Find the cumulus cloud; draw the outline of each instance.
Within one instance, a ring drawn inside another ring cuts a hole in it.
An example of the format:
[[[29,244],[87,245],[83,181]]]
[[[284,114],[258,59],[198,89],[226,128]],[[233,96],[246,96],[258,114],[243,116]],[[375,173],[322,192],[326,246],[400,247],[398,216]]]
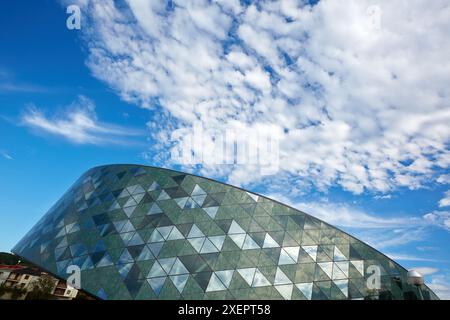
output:
[[[443,174],[439,176],[436,181],[437,182],[441,184],[450,184],[450,174]]]
[[[448,1],[384,1],[354,0],[338,1],[322,0],[312,7],[302,1],[260,1],[248,4],[238,1],[150,1],[128,0],[119,8],[112,0],[80,2],[88,17],[83,28],[85,41],[89,54],[87,63],[95,76],[109,84],[124,100],[146,108],[152,108],[171,121],[168,128],[154,123],[148,123],[165,146],[170,147],[170,129],[179,127],[191,131],[194,121],[200,121],[212,128],[226,130],[238,122],[252,126],[256,123],[277,125],[284,135],[280,138],[280,174],[269,178],[290,181],[294,176],[301,179],[300,187],[310,185],[323,190],[336,185],[357,194],[366,190],[384,193],[399,187],[420,188],[440,169],[449,168],[449,151],[446,145],[450,137],[450,109],[448,104],[450,91],[450,45],[448,41],[450,7]],[[230,182],[241,185],[256,181],[265,183],[256,166],[232,165],[218,169],[216,164],[204,163],[200,170],[225,174]],[[165,155],[153,155],[160,160]],[[155,147],[162,152],[168,149]]]
[[[446,207],[450,206],[450,190],[448,190],[445,194],[444,198],[442,198],[439,202],[439,207]]]
[[[436,211],[431,212],[424,215],[423,218],[433,224],[437,226],[441,227],[450,231],[450,211],[440,211],[436,210]]]
[[[34,106],[29,107],[24,113],[21,118],[21,123],[26,126],[31,128],[36,131],[62,137],[76,144],[93,144],[97,145],[108,144],[134,144],[128,139],[123,139],[126,137],[141,135],[141,132],[112,124],[99,122],[96,115],[94,102],[88,98],[80,95],[77,100],[67,107],[65,113],[51,117],[47,116],[44,112]]]

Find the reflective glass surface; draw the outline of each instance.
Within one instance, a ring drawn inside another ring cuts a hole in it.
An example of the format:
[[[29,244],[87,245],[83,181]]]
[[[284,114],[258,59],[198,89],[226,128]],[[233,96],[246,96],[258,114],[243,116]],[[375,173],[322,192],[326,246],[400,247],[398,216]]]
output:
[[[298,299],[303,300],[326,299],[421,299],[437,299],[436,295],[425,285],[420,288],[410,286],[406,280],[407,271],[392,260],[355,238],[307,214],[256,194],[208,179],[166,169],[132,165],[112,165],[91,169],[81,177],[13,249],[16,254],[63,279],[68,279],[67,267],[74,265],[81,267],[81,289],[102,299]],[[380,269],[381,287],[373,288],[367,285],[372,275],[367,269],[374,265]]]

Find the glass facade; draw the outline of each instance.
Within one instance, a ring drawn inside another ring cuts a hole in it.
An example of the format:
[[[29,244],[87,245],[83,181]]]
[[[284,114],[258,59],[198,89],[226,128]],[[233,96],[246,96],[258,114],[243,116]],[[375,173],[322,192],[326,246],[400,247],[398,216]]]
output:
[[[395,262],[357,239],[307,214],[259,195],[209,179],[166,169],[133,165],[113,165],[94,168],[83,175],[13,249],[16,254],[63,279],[69,278],[68,267],[75,265],[81,270],[81,289],[102,299],[284,299],[288,300],[365,299],[437,299],[436,295],[425,285],[419,288],[407,284],[407,271]]]

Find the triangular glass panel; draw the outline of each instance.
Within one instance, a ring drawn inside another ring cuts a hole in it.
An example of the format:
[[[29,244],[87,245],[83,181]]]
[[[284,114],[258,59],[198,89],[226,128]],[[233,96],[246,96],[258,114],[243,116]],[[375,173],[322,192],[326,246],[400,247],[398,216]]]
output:
[[[165,240],[161,234],[159,233],[157,229],[155,229],[152,233],[148,241],[150,243],[161,242]]]
[[[129,197],[130,196],[129,192],[125,189],[123,189],[119,195],[117,197],[118,199],[126,197]]]
[[[281,246],[267,233],[265,237],[264,244],[263,243],[263,248],[277,248]]]
[[[274,285],[291,284],[292,282],[286,275],[278,266],[276,272],[275,276]]]
[[[206,292],[210,292],[226,290],[226,288],[224,285],[217,276],[217,275],[213,273],[211,276]]]
[[[334,280],[335,285],[337,286],[346,297],[348,297],[348,280]]]
[[[122,220],[118,221],[114,221],[113,224],[116,230],[120,233],[125,224],[129,221],[126,220]]]
[[[64,227],[62,228],[61,229],[55,237],[56,238],[58,238],[66,235],[66,231]]]
[[[200,253],[211,253],[218,252],[218,250],[208,238],[206,238],[202,247]]]
[[[188,240],[192,246],[196,251],[200,253],[200,251],[202,247],[205,240],[205,237],[201,237],[199,238],[194,238],[188,239]]]
[[[188,197],[182,197],[184,198],[180,198],[174,199],[178,206],[182,209],[184,209],[187,201],[188,199]]]
[[[160,277],[156,278],[153,278],[147,279],[148,282],[156,295],[159,296],[159,295],[167,277]]]
[[[114,210],[119,209],[121,208],[120,204],[116,201],[110,206],[109,211],[113,211]]]
[[[126,278],[133,265],[133,263],[129,263],[127,264],[119,264],[118,267],[118,271],[121,277],[124,279]]]
[[[130,195],[131,194],[135,191],[134,190],[139,186],[137,185],[131,185],[133,186],[128,186],[126,189]]]
[[[216,215],[219,208],[219,207],[215,206],[217,207],[211,207],[203,208],[203,209],[208,215],[209,216],[213,219],[214,219]]]
[[[97,293],[96,296],[103,300],[107,300],[108,299],[106,294],[103,288],[100,288]]]
[[[136,208],[136,206],[130,206],[132,207],[127,207],[123,209],[123,210],[127,216],[127,217],[131,217],[132,214]]]
[[[137,203],[131,196],[124,205],[123,207],[126,208],[124,207],[136,206],[137,204]]]
[[[364,275],[364,261],[362,260],[358,260],[356,261],[350,261],[351,263],[362,276]]]
[[[278,264],[279,265],[283,265],[294,264],[297,262],[293,260],[293,259],[285,250],[285,248],[283,248],[280,253]]]
[[[71,260],[69,259],[61,261],[55,263],[57,268],[58,274],[66,274],[67,268],[71,262]]]
[[[145,194],[146,193],[139,193],[141,194],[137,194],[133,195],[133,197],[137,204],[140,204],[141,200],[144,198]]]
[[[220,205],[218,201],[214,199],[211,195],[208,195],[203,202],[202,206],[205,207],[219,206]]]
[[[239,234],[246,233],[235,220],[233,220],[229,229],[228,234]]]
[[[233,240],[233,242],[240,248],[238,249],[242,249],[242,247],[244,243],[246,235],[247,234],[232,234],[228,236]]]
[[[290,300],[292,296],[293,286],[293,284],[289,284],[291,285],[279,285],[275,286],[275,288],[285,300]]]
[[[119,234],[125,244],[127,245],[128,243],[133,237],[136,232],[132,231],[130,232],[125,232],[125,233],[123,232]]]
[[[186,176],[187,175],[182,174],[184,175],[180,175],[174,176],[171,178],[179,185],[181,184]]]
[[[188,274],[189,272],[183,264],[177,257],[169,273],[169,275],[175,275],[184,274]]]
[[[138,232],[134,233],[130,240],[128,241],[127,246],[135,246],[144,244],[144,242],[138,233],[136,233]]]
[[[294,246],[296,247],[287,247],[283,248],[296,263],[297,261],[300,247],[298,246]]]
[[[170,276],[170,278],[174,285],[177,289],[179,293],[183,293],[182,292],[187,282],[189,275],[190,274],[181,274],[183,275]]]
[[[212,236],[207,238],[209,238],[209,239],[219,251],[222,249],[225,238],[225,236]]]
[[[131,222],[130,221],[126,221],[120,232],[120,233],[124,233],[131,232],[135,231],[135,229]]]
[[[184,237],[181,233],[177,228],[178,227],[173,227],[172,232],[171,230],[169,237],[168,235],[167,240],[175,240],[184,239]]]
[[[92,260],[90,256],[86,256],[86,258],[84,262],[81,267],[81,270],[85,270],[92,269],[94,266]]]
[[[296,286],[303,294],[308,300],[311,300],[312,295],[313,283],[299,283],[294,285],[296,285]]]
[[[256,242],[247,234],[243,245],[242,248],[242,250],[258,249],[260,248]]]
[[[252,285],[252,287],[259,287],[270,286],[271,284],[263,274],[257,269],[256,270]]]
[[[166,190],[162,190],[162,191],[159,196],[158,195],[157,201],[162,200],[166,200],[171,199],[169,195],[164,191]]]
[[[158,214],[163,212],[159,206],[155,203],[153,203],[152,206],[147,214],[148,215]]]
[[[173,225],[169,226],[159,227],[156,229],[162,236],[162,237],[166,240],[174,227]]]
[[[241,276],[247,283],[250,287],[252,285],[255,272],[256,272],[256,268],[244,268],[240,269],[237,269],[238,272]]]
[[[135,195],[145,193],[145,191],[141,185],[137,185],[133,192],[130,194]],[[135,199],[137,198],[135,197],[134,197]]]
[[[98,252],[105,251],[106,249],[106,247],[103,241],[101,240],[99,240],[96,244],[94,248],[93,252]]]
[[[335,262],[333,268],[333,279],[339,279],[348,278],[349,264],[349,262],[347,261],[342,261],[340,262]],[[336,266],[339,270],[340,271],[336,271],[336,278],[335,276],[335,272]],[[340,274],[341,272],[342,274],[342,275]]]
[[[202,206],[204,201],[207,196],[208,195],[204,194],[202,195],[192,196],[191,198],[199,205],[197,206]]]
[[[151,251],[146,245],[142,250],[138,257],[137,256],[136,261],[142,261],[149,260],[154,258],[154,256]]]
[[[192,225],[191,229],[187,237],[188,238],[203,237],[205,236],[201,230],[194,224],[195,225]]]
[[[317,246],[302,246],[302,249],[314,260],[312,261],[316,261],[317,255]]]
[[[259,197],[258,195],[248,192],[246,192],[248,196],[249,195],[256,203],[258,201]]]
[[[97,263],[96,267],[103,267],[113,265],[112,259],[108,253],[105,253],[105,254],[101,260]]]
[[[168,275],[170,271],[175,262],[176,258],[163,258],[165,259],[160,259],[158,260],[161,266]]]
[[[331,262],[324,262],[322,263],[318,263],[319,267],[323,270],[328,277],[331,278],[332,276],[333,263]]]
[[[164,244],[164,242],[158,242],[156,243],[152,243],[148,245],[148,246],[150,250],[153,254],[156,258],[157,257],[162,248]]]
[[[125,264],[130,262],[134,262],[133,258],[132,257],[126,248],[122,253],[118,261],[119,264]]]
[[[158,262],[159,261],[155,261],[147,276],[147,278],[157,277],[161,276],[165,276],[166,274],[166,273]]]
[[[192,198],[188,198],[185,204],[184,209],[190,209],[199,208],[199,206]]]
[[[234,275],[234,270],[225,270],[221,271],[216,271],[215,273],[227,289],[229,287],[232,279],[233,273]]]
[[[334,248],[334,252],[333,261],[343,261],[348,260],[345,256],[339,249],[336,245]]]
[[[159,184],[155,181],[154,181],[149,188],[148,191],[153,191],[161,188]]]
[[[195,186],[191,194],[191,196],[194,196],[206,194],[206,193],[199,185],[195,185]]]

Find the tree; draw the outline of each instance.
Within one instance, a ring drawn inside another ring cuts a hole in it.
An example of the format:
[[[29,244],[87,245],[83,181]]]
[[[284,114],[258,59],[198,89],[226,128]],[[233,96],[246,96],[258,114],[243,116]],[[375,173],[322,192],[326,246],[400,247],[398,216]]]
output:
[[[15,287],[8,287],[4,284],[3,283],[0,287],[0,297],[1,297],[6,294],[10,294],[12,300],[16,300],[22,296],[23,295],[27,293],[28,292],[24,289]]]
[[[48,300],[53,298],[53,291],[56,284],[56,280],[51,277],[47,275],[42,275],[41,277],[36,280],[33,284],[33,288],[32,289],[28,294],[26,298],[28,300]]]

